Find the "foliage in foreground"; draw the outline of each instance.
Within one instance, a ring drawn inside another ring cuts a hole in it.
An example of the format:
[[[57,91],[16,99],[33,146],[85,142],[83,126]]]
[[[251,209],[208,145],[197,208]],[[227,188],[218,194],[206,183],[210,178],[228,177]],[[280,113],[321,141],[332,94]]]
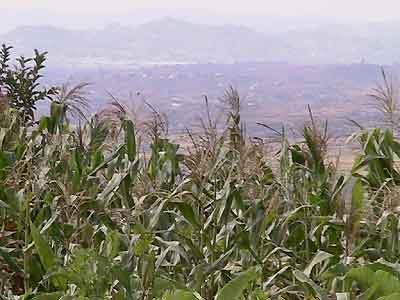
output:
[[[313,119],[303,130],[303,142],[291,144],[283,131],[278,133],[280,149],[276,154],[267,151],[269,144],[248,139],[244,134],[240,118],[240,100],[235,90],[229,90],[225,96],[229,111],[225,130],[219,130],[210,116],[204,120],[202,133],[189,134],[192,144],[187,151],[180,151],[179,146],[168,139],[162,117],[157,113],[140,128],[122,104],[114,102],[113,109],[96,115],[75,128],[69,124],[67,114],[86,102],[76,93],[55,93],[49,116],[42,117],[38,122],[26,122],[26,110],[13,105],[13,94],[5,94],[0,111],[0,299],[171,299],[206,300],[361,299],[382,300],[399,299],[400,287],[398,199],[400,174],[395,162],[400,157],[400,143],[394,138],[392,129],[361,130],[352,137],[360,143],[360,149],[352,170],[342,175],[327,157],[327,134]],[[149,151],[141,155],[141,140],[150,145]]]

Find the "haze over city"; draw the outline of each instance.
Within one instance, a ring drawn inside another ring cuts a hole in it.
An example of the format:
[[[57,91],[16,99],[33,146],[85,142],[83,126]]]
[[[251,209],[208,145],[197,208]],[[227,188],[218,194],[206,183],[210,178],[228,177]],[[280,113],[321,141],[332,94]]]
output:
[[[179,112],[179,116],[172,124],[176,130],[181,130],[197,111],[200,96],[206,92],[216,98],[232,83],[240,88],[249,100],[247,115],[269,113],[273,121],[302,119],[305,111],[300,108],[314,102],[314,109],[334,117],[332,121],[340,123],[357,109],[358,105],[365,100],[365,95],[378,79],[380,66],[384,65],[389,69],[398,69],[400,40],[400,20],[397,13],[400,9],[399,1],[319,1],[315,0],[293,1],[229,1],[225,0],[183,1],[130,1],[126,0],[104,1],[85,0],[55,1],[45,0],[39,1],[0,1],[0,39],[14,46],[16,53],[30,55],[33,49],[48,51],[48,72],[53,83],[69,79],[93,82],[92,93],[97,96],[93,106],[100,110],[107,104],[105,89],[124,97],[134,91],[139,91],[172,115]],[[337,81],[332,89],[328,80],[317,80],[317,78],[332,78]],[[265,103],[274,104],[267,112]],[[344,132],[344,126],[339,126],[337,132]]]

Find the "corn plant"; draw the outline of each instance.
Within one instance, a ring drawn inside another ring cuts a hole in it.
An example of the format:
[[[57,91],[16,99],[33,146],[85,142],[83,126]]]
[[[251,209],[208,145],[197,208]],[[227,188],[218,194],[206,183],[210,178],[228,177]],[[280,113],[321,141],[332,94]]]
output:
[[[33,108],[28,100],[25,109],[14,105],[23,91],[1,95],[0,111],[0,299],[106,299],[159,300],[176,299],[221,300],[372,299],[390,300],[399,297],[399,225],[398,218],[399,172],[397,162],[400,148],[392,129],[363,129],[352,137],[361,144],[352,169],[341,172],[329,158],[328,125],[317,120],[310,110],[310,121],[303,126],[301,141],[291,142],[284,130],[275,132],[279,135],[278,152],[266,142],[248,138],[241,117],[239,93],[232,88],[222,97],[228,110],[224,127],[218,127],[206,100],[206,115],[198,132],[188,131],[189,148],[172,142],[169,136],[165,119],[150,105],[150,118],[140,124],[128,108],[114,98],[111,113],[103,112],[88,116],[87,111],[89,103],[84,92],[85,83],[72,88],[65,86],[52,96],[49,115],[34,121],[34,115],[20,113]],[[8,69],[8,54],[3,56],[2,70],[7,69],[10,74],[1,73],[1,91],[7,90],[6,76],[13,78],[20,70]]]

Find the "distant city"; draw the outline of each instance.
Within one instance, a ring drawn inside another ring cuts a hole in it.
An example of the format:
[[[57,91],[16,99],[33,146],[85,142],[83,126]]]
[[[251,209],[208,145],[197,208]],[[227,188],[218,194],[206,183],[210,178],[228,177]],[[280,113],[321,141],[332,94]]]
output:
[[[53,84],[61,84],[67,81],[78,82],[91,82],[92,113],[104,108],[110,100],[109,93],[129,102],[141,103],[145,99],[170,116],[170,124],[172,132],[180,132],[197,120],[204,106],[203,96],[207,95],[217,111],[218,99],[230,85],[237,87],[245,101],[243,111],[248,131],[257,136],[263,129],[256,125],[256,121],[265,122],[277,126],[304,122],[308,103],[320,117],[329,119],[332,129],[339,138],[349,131],[349,118],[370,124],[375,118],[369,117],[375,113],[366,96],[379,80],[381,66],[394,75],[399,72],[400,48],[400,37],[395,39],[400,22],[360,23],[349,25],[303,23],[297,29],[276,20],[274,24],[285,24],[280,28],[264,28],[257,30],[243,26],[231,25],[205,25],[167,17],[134,26],[110,25],[100,29],[68,29],[52,26],[21,26],[0,36],[0,40],[14,46],[15,52],[29,56],[35,48],[48,51],[46,82]],[[41,111],[46,111],[47,103],[39,106]]]

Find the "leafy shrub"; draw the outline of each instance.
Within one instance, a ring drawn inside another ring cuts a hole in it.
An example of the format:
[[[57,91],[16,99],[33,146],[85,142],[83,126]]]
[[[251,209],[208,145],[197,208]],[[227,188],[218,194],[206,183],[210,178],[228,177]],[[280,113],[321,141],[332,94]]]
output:
[[[41,70],[43,70],[47,52],[40,53],[37,49],[33,58],[26,58],[23,56],[16,58],[17,65],[13,68],[9,65],[11,57],[11,53],[12,47],[3,44],[0,50],[0,95],[6,96],[9,100],[9,105],[13,108],[17,109],[21,114],[22,118],[25,122],[32,122],[35,118],[34,113],[36,109],[36,102],[43,100],[51,100],[57,93],[57,89],[53,87],[48,89],[40,87]]]

